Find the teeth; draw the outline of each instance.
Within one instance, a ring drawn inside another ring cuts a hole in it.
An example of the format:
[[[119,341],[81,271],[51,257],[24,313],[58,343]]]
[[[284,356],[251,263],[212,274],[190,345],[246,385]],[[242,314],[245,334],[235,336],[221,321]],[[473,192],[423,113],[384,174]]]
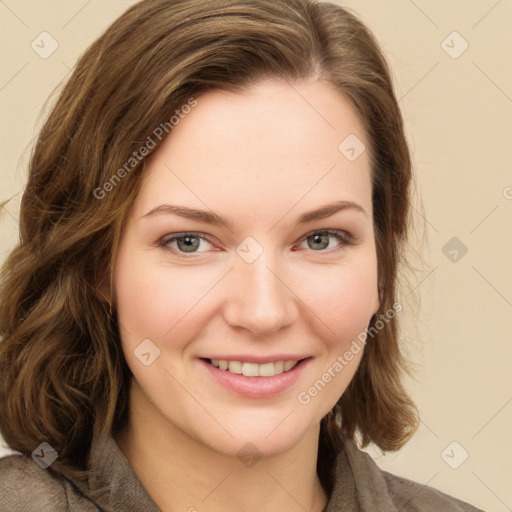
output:
[[[245,376],[249,376],[249,377],[253,376],[257,376],[259,375],[258,370],[259,365],[256,363],[250,363],[244,362],[242,365],[242,374]]]
[[[229,372],[237,374],[242,374],[243,370],[243,367],[241,362],[239,361],[230,361],[228,367]]]
[[[258,375],[264,377],[270,376],[274,376],[275,374],[275,366],[273,362],[268,363],[259,365],[258,371],[259,371]]]
[[[294,367],[296,363],[297,362],[291,361],[288,361],[284,362],[284,371],[288,371]]]
[[[299,361],[279,361],[261,364],[237,361],[230,361],[213,359],[209,362],[217,368],[237,374],[242,374],[249,377],[270,377],[291,370]]]

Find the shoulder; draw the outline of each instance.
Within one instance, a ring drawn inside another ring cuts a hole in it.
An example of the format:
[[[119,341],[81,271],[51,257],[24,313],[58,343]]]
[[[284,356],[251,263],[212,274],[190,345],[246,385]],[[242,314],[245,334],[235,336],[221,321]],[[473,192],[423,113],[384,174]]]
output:
[[[390,497],[399,510],[403,509],[412,512],[422,512],[443,510],[445,512],[483,512],[483,511],[465,502],[448,495],[436,489],[402,477],[383,471],[382,475],[386,483]]]
[[[359,501],[364,504],[363,510],[383,510],[391,512],[401,511],[414,512],[485,512],[480,509],[429,486],[392,474],[381,469],[369,454],[361,450],[353,440],[346,440],[345,449],[340,453],[336,471],[338,484],[335,488],[342,497],[343,489],[352,478],[356,488]]]
[[[8,510],[12,512],[36,512],[65,511],[69,510],[66,490],[63,481],[48,471],[42,468],[33,459],[17,454],[0,458],[0,510]]]

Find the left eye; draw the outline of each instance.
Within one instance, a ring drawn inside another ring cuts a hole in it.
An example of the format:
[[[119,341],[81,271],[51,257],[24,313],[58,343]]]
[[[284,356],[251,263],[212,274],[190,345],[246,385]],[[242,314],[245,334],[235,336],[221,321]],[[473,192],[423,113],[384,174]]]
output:
[[[198,250],[203,242],[207,244],[213,245],[206,236],[196,233],[179,233],[162,238],[157,244],[182,257],[193,257],[186,254],[207,252],[208,249],[201,251]],[[311,233],[302,238],[301,243],[307,243],[309,248],[314,250],[314,252],[319,252],[334,248],[330,244],[330,240],[335,239],[338,241],[335,250],[330,252],[335,252],[342,249],[346,246],[352,245],[352,241],[349,235],[343,231],[333,230],[319,230]]]
[[[313,251],[317,252],[332,248],[328,246],[330,245],[329,238],[333,238],[337,239],[339,243],[336,250],[339,250],[345,246],[352,244],[350,237],[344,232],[336,230],[323,230],[311,233],[304,238],[302,240],[308,244],[309,248],[315,249],[319,249],[319,251]]]

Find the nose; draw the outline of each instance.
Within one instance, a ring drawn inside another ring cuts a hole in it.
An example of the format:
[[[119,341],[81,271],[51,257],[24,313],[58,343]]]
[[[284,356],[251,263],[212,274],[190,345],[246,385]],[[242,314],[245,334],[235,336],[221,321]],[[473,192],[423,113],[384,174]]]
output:
[[[297,297],[287,283],[283,272],[276,264],[271,262],[264,252],[258,259],[250,264],[239,258],[236,262],[230,276],[228,299],[225,304],[224,315],[225,320],[231,327],[245,328],[255,335],[268,335],[276,332],[293,322],[297,315]]]

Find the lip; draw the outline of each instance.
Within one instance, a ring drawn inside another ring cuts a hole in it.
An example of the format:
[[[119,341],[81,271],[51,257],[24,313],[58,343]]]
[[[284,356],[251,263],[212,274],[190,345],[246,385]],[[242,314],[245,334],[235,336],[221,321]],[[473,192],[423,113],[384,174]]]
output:
[[[228,355],[215,355],[201,356],[201,359],[213,359],[231,361],[237,361],[261,364],[272,362],[283,361],[299,361],[307,358],[311,356],[305,354],[301,355],[295,354],[279,354],[264,356],[247,355],[237,354],[232,354],[232,353]]]
[[[313,357],[308,357],[296,364],[294,368],[281,374],[270,377],[249,377],[242,375],[232,373],[215,367],[203,359],[199,359],[200,364],[214,381],[229,391],[242,396],[254,398],[261,398],[275,396],[289,388],[295,384],[308,364],[309,364]],[[238,360],[230,356],[229,360]],[[273,359],[269,362],[278,360],[280,359]]]

